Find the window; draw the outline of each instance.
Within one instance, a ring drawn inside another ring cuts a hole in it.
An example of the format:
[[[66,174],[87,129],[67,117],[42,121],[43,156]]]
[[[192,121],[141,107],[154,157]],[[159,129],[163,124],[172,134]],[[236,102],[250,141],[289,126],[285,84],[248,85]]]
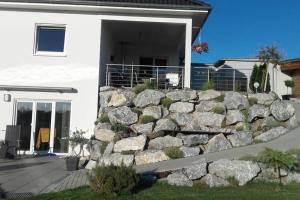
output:
[[[37,26],[36,31],[36,36],[35,53],[43,52],[56,53],[64,53],[65,45],[65,27],[61,27],[43,26]]]

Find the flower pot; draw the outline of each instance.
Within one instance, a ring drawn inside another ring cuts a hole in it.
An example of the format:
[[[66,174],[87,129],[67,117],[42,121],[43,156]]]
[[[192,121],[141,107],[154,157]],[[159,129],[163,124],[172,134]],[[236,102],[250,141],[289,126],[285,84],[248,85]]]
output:
[[[7,149],[7,145],[5,144],[0,144],[0,159],[2,159],[6,157]]]
[[[67,171],[73,171],[78,170],[79,162],[80,158],[75,156],[69,156],[71,157],[67,157],[66,160],[66,165]]]
[[[282,100],[291,100],[289,99],[293,96],[291,95],[282,95]]]

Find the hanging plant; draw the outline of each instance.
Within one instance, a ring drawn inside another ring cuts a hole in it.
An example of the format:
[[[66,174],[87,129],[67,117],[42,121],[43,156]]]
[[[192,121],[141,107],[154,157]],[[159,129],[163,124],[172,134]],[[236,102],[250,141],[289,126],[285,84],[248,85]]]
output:
[[[192,50],[197,53],[201,54],[204,53],[208,53],[209,49],[208,44],[207,42],[200,42],[202,43],[198,43],[194,45],[193,44]]]

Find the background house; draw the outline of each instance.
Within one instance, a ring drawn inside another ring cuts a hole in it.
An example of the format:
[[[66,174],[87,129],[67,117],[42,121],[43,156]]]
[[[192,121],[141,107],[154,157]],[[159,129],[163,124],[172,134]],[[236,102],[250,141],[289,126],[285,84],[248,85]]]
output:
[[[0,139],[4,139],[7,125],[21,125],[21,152],[31,153],[41,150],[65,154],[68,150],[68,145],[60,142],[68,135],[70,130],[81,129],[88,131],[88,138],[93,132],[93,128],[97,115],[99,86],[105,85],[126,86],[132,86],[146,79],[152,78],[158,81],[170,75],[178,77],[178,85],[182,87],[190,87],[191,73],[191,44],[210,13],[211,7],[203,2],[190,0],[181,1],[175,0],[140,1],[132,0],[91,0],[87,1],[75,0],[8,0],[0,2],[0,22],[1,26],[0,49],[1,60],[0,65]],[[46,146],[41,149],[36,147],[37,141],[41,128],[45,128],[49,133],[49,139]]]
[[[292,90],[292,94],[296,97],[299,98],[300,96],[300,58],[296,58],[298,59],[292,59],[283,61],[280,63],[282,72],[292,77],[293,81],[294,81],[295,85]]]

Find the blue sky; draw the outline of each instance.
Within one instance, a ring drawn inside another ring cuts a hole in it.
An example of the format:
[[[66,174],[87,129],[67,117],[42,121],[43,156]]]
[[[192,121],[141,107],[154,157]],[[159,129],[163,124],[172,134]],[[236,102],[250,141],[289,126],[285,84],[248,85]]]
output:
[[[204,0],[213,6],[213,9],[201,32],[201,41],[205,41],[209,43],[210,53],[201,55],[193,53],[192,58],[192,62],[213,63],[220,58],[248,58],[255,57],[259,48],[268,45],[275,43],[282,52],[285,59],[300,57],[300,0]]]

